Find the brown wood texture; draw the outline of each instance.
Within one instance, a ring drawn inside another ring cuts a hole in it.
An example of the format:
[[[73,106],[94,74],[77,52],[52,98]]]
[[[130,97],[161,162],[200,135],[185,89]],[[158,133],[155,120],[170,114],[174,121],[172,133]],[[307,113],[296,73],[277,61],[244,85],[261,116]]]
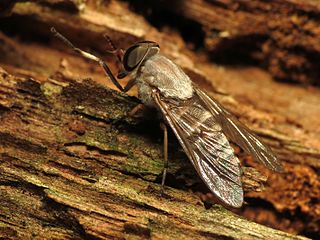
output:
[[[143,109],[135,117],[128,117],[128,113],[137,105],[136,99],[108,88],[114,88],[105,77],[99,66],[76,55],[51,35],[49,27],[54,26],[78,46],[105,57],[112,70],[117,71],[113,58],[106,54],[107,44],[102,35],[106,32],[117,45],[124,48],[141,39],[155,40],[160,44],[162,52],[184,68],[193,80],[208,91],[226,107],[264,139],[284,163],[285,174],[272,173],[255,162],[236,147],[236,153],[247,166],[255,167],[260,173],[245,167],[244,183],[246,190],[246,203],[242,209],[233,211],[247,218],[288,232],[304,234],[311,237],[318,236],[320,216],[320,182],[319,178],[320,134],[320,90],[312,87],[305,87],[275,82],[269,74],[255,67],[244,66],[240,67],[217,65],[190,50],[177,31],[166,27],[160,32],[129,7],[129,3],[114,1],[51,1],[20,2],[7,8],[5,15],[0,21],[0,52],[0,121],[0,237],[12,239],[69,239],[101,239],[114,238],[145,239],[171,239],[175,237],[202,239],[212,238],[249,239],[294,239],[298,237],[250,222],[216,205],[206,204],[215,200],[202,184],[172,134],[169,150],[170,164],[165,197],[159,197],[159,186],[162,168],[162,135],[155,113]],[[236,15],[229,22],[242,22]],[[300,7],[305,10],[311,2]],[[292,50],[284,48],[290,55]],[[134,89],[129,95],[137,94]],[[263,176],[269,176],[265,183]],[[213,4],[212,9],[220,9]]]
[[[201,28],[204,36],[205,48],[211,52],[210,56],[223,62],[230,62],[230,59],[239,64],[244,63],[244,58],[233,57],[239,55],[246,56],[254,62],[263,66],[277,79],[289,81],[294,81],[319,85],[320,71],[318,65],[320,58],[320,49],[318,40],[320,37],[320,22],[319,17],[320,9],[318,1],[310,0],[305,1],[297,0],[282,0],[260,1],[234,0],[193,0],[185,1],[181,0],[175,1],[166,0],[164,1],[154,1],[150,4],[154,12],[153,14],[163,15],[165,11],[199,24],[195,29],[198,33]],[[145,3],[139,0],[134,2],[138,9],[144,9]],[[191,23],[181,19],[181,25]],[[149,5],[145,11],[152,12]],[[167,22],[170,22],[170,16]],[[184,29],[188,29],[187,25]]]

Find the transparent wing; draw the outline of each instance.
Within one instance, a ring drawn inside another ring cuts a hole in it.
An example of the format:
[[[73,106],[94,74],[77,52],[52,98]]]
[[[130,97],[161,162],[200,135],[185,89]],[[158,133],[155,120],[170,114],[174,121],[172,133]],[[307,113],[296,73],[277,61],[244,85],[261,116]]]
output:
[[[208,107],[210,112],[212,113],[216,120],[222,127],[224,133],[233,141],[249,154],[250,154],[257,160],[263,163],[267,167],[275,171],[282,172],[283,170],[282,164],[279,161],[275,156],[270,148],[261,141],[254,133],[241,123],[231,114],[199,88],[195,87],[195,91],[203,103]]]
[[[225,203],[233,207],[241,207],[243,200],[243,191],[241,181],[241,171],[239,159],[235,156],[232,148],[223,132],[221,127],[217,122],[211,113],[201,101],[197,95],[190,99],[185,101],[176,101],[172,99],[167,99],[158,94],[156,91],[153,97],[163,114],[168,123],[172,128],[187,155],[193,164],[198,173],[212,192]]]

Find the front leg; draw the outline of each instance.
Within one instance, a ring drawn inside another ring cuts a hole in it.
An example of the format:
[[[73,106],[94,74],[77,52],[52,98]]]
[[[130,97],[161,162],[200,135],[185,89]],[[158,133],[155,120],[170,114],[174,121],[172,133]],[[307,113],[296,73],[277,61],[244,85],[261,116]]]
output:
[[[123,88],[123,92],[126,92],[130,90],[136,83],[136,79],[134,78],[130,80],[129,80],[125,87]]]
[[[61,40],[75,51],[81,55],[86,58],[94,61],[99,63],[99,65],[103,68],[106,75],[110,78],[112,82],[121,92],[125,92],[129,90],[134,84],[129,86],[130,80],[128,83],[126,87],[124,88],[122,87],[116,78],[113,74],[108,66],[103,60],[92,54],[84,51],[74,46],[68,39],[58,32],[56,30],[53,26],[51,29],[51,31],[55,37],[59,38]]]

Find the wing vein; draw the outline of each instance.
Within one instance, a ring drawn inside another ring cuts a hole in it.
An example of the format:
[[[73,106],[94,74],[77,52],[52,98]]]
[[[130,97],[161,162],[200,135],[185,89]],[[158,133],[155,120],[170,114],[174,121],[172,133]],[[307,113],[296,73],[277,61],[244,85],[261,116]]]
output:
[[[243,192],[241,180],[241,171],[239,159],[234,155],[233,150],[219,125],[208,109],[203,104],[197,95],[188,100],[179,102],[164,97],[154,88],[153,99],[160,109],[166,120],[173,130],[184,150],[200,176],[212,192],[225,203],[234,207],[240,207],[243,202]]]

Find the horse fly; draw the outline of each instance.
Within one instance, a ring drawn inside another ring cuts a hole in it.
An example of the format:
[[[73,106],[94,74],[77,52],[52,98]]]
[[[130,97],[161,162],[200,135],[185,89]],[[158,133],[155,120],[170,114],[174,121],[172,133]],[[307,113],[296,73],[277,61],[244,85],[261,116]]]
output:
[[[243,190],[241,180],[242,173],[239,159],[235,155],[227,137],[238,145],[246,152],[272,170],[281,172],[283,168],[279,161],[268,147],[252,132],[205,92],[198,88],[183,71],[180,67],[164,56],[159,53],[160,48],[157,43],[150,41],[141,41],[131,46],[125,51],[117,50],[109,39],[109,42],[122,66],[116,78],[103,60],[76,47],[52,27],[53,34],[84,57],[99,63],[113,83],[120,91],[126,92],[137,84],[139,98],[145,105],[157,108],[162,115],[165,123],[161,125],[164,131],[164,168],[162,180],[162,190],[164,185],[168,163],[167,144],[167,130],[166,125],[170,126],[195,169],[212,193],[226,205],[237,208],[241,207],[243,203]],[[124,88],[117,80],[129,75],[131,79]]]

